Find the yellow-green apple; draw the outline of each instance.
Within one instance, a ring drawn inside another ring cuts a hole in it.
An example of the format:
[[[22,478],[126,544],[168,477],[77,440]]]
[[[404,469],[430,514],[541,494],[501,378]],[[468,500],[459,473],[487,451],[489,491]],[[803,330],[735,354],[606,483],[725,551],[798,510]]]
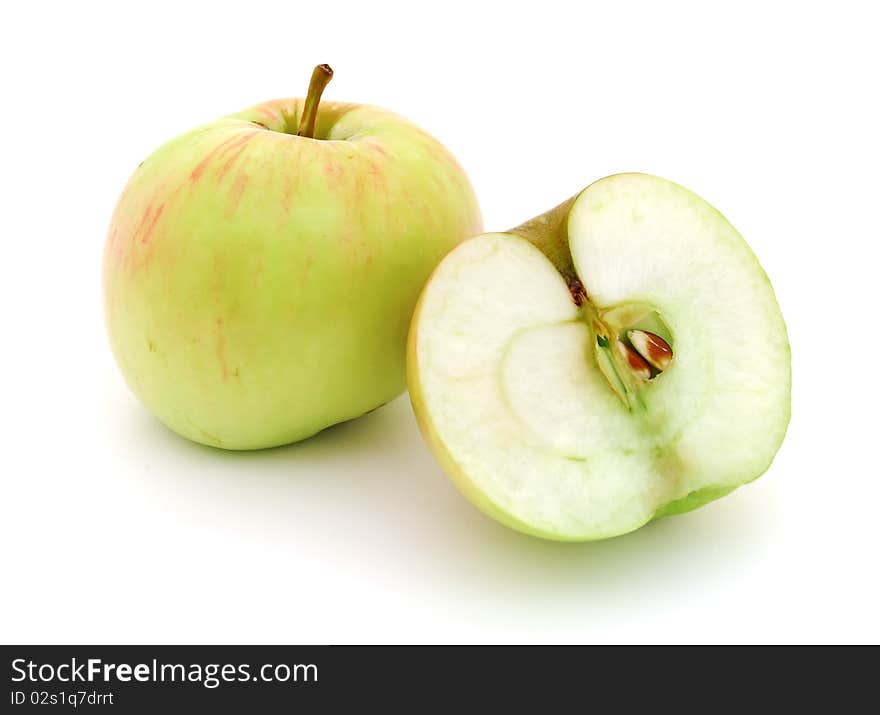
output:
[[[759,476],[767,469],[783,439],[790,415],[790,355],[785,325],[772,288],[757,259],[735,229],[709,204],[676,184],[648,175],[623,174],[601,179],[555,209],[508,232],[481,235],[459,245],[437,267],[422,292],[411,327],[408,352],[409,388],[416,416],[429,445],[457,486],[483,511],[515,529],[554,540],[604,539],[634,530],[654,518],[696,508]]]
[[[433,137],[397,115],[374,106],[319,101],[331,73],[328,66],[317,67],[306,100],[288,99],[266,102],[185,133],[162,146],[138,167],[121,195],[113,215],[104,254],[103,280],[106,321],[113,353],[130,388],[165,425],[191,440],[228,449],[264,448],[296,441],[380,406],[405,390],[405,347],[408,324],[421,286],[440,259],[456,244],[483,229],[472,186],[452,155]]]

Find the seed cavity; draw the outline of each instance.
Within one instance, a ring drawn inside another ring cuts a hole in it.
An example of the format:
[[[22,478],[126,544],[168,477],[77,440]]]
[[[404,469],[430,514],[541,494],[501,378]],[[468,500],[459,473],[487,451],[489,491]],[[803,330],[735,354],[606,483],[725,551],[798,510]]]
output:
[[[630,410],[647,409],[645,399],[651,382],[671,366],[673,355],[671,345],[662,335],[672,335],[671,331],[654,307],[640,304],[622,304],[603,312],[596,310],[589,300],[585,300],[582,308],[583,320],[588,323],[595,340],[594,354],[596,366],[606,379],[611,390],[618,396],[625,407]],[[576,284],[569,283],[573,296],[580,294]]]

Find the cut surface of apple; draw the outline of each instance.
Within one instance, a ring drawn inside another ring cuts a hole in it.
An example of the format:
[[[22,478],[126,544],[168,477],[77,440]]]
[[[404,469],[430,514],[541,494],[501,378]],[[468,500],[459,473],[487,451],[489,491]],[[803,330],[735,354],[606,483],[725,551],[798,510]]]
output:
[[[560,540],[600,539],[630,532],[658,516],[691,510],[754,479],[767,469],[784,437],[790,410],[790,355],[785,326],[772,287],[753,253],[732,226],[708,203],[672,182],[642,174],[620,174],[600,180],[554,210],[507,233],[484,234],[460,244],[440,263],[422,292],[409,335],[409,385],[415,412],[430,447],[458,487],[484,512],[520,531]]]

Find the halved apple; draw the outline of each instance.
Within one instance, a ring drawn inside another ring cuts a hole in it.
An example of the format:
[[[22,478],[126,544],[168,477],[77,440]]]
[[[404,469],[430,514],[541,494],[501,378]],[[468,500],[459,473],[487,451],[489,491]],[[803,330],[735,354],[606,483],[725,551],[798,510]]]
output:
[[[409,335],[408,372],[410,393],[418,422],[433,452],[460,490],[478,507],[511,528],[559,541],[601,539],[632,531],[656,517],[688,511],[724,495],[766,471],[784,437],[790,413],[790,355],[785,325],[769,281],[749,247],[723,216],[703,200],[674,183],[644,174],[621,174],[602,179],[553,210],[509,232],[485,234],[461,243],[438,266],[421,294]]]

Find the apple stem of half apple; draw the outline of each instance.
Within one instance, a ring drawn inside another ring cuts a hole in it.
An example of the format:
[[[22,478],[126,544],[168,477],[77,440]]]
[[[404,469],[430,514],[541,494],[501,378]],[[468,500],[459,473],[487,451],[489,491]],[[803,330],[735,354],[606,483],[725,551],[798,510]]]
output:
[[[333,70],[328,64],[320,64],[314,68],[310,81],[300,121],[300,127],[296,136],[308,138],[314,138],[318,107],[324,90],[333,77]]]

